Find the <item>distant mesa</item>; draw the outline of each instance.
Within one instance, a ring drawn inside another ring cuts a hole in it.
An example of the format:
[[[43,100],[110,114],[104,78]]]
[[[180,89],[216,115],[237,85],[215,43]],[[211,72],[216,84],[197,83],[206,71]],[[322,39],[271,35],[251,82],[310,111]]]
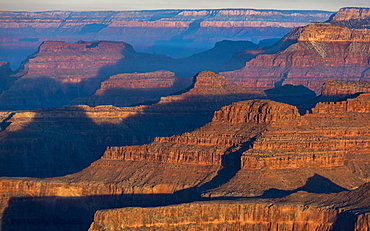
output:
[[[154,71],[156,72],[119,74],[112,76],[100,84],[100,88],[96,91],[94,95],[86,97],[74,99],[69,105],[87,105],[91,106],[106,105],[111,105],[119,107],[143,104],[156,102],[162,97],[181,90],[191,85],[191,78],[180,78],[175,76],[175,73],[167,71]]]

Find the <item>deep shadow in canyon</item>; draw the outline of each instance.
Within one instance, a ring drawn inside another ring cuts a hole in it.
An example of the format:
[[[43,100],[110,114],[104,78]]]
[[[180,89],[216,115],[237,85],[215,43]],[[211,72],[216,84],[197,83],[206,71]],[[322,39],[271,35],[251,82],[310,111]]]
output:
[[[56,109],[43,109],[27,112],[16,112],[11,118],[7,117],[2,123],[4,129],[0,134],[2,136],[0,149],[1,153],[1,176],[20,177],[52,177],[75,173],[88,166],[94,161],[100,158],[108,146],[115,146],[138,145],[149,143],[157,136],[169,136],[192,131],[204,125],[212,120],[214,111],[218,110],[223,106],[228,105],[236,101],[256,98],[253,94],[242,94],[216,95],[197,95],[183,96],[178,99],[135,108],[117,108],[109,106],[94,108],[79,106],[75,106]],[[105,113],[112,114],[107,116]]]

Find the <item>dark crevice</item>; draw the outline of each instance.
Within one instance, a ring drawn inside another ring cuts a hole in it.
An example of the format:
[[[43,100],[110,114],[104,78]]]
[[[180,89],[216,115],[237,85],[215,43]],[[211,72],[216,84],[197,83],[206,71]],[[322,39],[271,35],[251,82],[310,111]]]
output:
[[[222,156],[222,169],[218,172],[217,176],[213,178],[210,182],[208,182],[200,187],[200,191],[204,192],[205,191],[216,188],[226,183],[236,175],[237,173],[241,168],[241,161],[242,153],[246,151],[250,148],[257,138],[258,137],[253,137],[248,141],[239,145],[238,147],[231,147],[227,150],[225,155]]]
[[[9,116],[0,123],[0,132],[4,131],[11,123],[12,122],[7,122],[15,115],[14,111],[13,113],[9,114]]]
[[[344,211],[344,212],[339,213],[336,218],[336,220],[333,225],[331,231],[342,231],[357,230],[355,227],[357,219],[357,216],[354,214],[348,211]]]

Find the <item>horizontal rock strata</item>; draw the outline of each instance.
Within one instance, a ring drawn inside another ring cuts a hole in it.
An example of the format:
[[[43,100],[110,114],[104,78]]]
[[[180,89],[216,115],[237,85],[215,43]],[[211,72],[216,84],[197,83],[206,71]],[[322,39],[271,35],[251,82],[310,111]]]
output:
[[[360,29],[350,24],[346,25],[338,25],[333,20],[326,23],[312,23],[305,27],[293,29],[282,41],[286,40],[295,41],[280,49],[275,49],[279,52],[274,53],[262,54],[246,63],[244,68],[235,71],[221,73],[229,78],[230,83],[238,85],[242,85],[259,89],[266,89],[287,84],[298,85],[302,85],[320,94],[321,86],[325,81],[330,80],[365,81],[369,80],[370,76],[369,67],[369,54],[370,34],[369,29],[365,27]],[[355,20],[366,22],[369,17],[365,14],[358,13],[354,15],[361,15]],[[350,14],[354,10],[343,8],[339,14],[344,14],[346,10]]]
[[[300,204],[284,204],[255,201],[238,202],[228,201],[223,201],[219,202],[198,202],[164,207],[152,208],[128,208],[112,210],[98,211],[94,217],[94,221],[91,225],[89,231],[108,230],[187,230],[191,229],[198,230],[281,230],[330,230],[335,222],[338,212],[334,210],[326,210]]]

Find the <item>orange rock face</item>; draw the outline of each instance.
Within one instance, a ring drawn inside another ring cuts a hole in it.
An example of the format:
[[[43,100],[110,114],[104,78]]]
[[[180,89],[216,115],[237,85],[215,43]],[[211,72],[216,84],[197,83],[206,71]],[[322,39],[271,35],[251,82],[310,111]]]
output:
[[[350,96],[355,94],[360,93],[370,92],[370,83],[368,82],[348,81],[326,81],[322,88],[322,96],[331,98],[334,97],[338,98],[339,97],[343,97]]]
[[[299,230],[330,230],[335,222],[338,211],[321,209],[313,206],[306,206],[302,204],[289,204],[253,201],[229,202],[230,201],[208,202],[196,202],[185,204],[153,208],[128,208],[111,210],[99,211],[94,215],[94,221],[91,225],[89,231],[108,230],[213,230]]]
[[[359,29],[349,24],[345,26],[336,24],[334,20],[327,23],[312,23],[305,27],[294,29],[287,37],[296,42],[274,54],[264,54],[260,55],[248,62],[244,68],[236,71],[221,73],[229,79],[230,83],[252,87],[259,89],[265,89],[286,84],[301,85],[305,86],[320,94],[321,86],[326,80],[345,80],[364,81],[369,80],[370,76],[369,68],[370,38],[370,31],[366,27]],[[367,14],[362,14],[356,20],[365,22],[368,18]],[[346,9],[343,9],[339,14],[343,14]]]

